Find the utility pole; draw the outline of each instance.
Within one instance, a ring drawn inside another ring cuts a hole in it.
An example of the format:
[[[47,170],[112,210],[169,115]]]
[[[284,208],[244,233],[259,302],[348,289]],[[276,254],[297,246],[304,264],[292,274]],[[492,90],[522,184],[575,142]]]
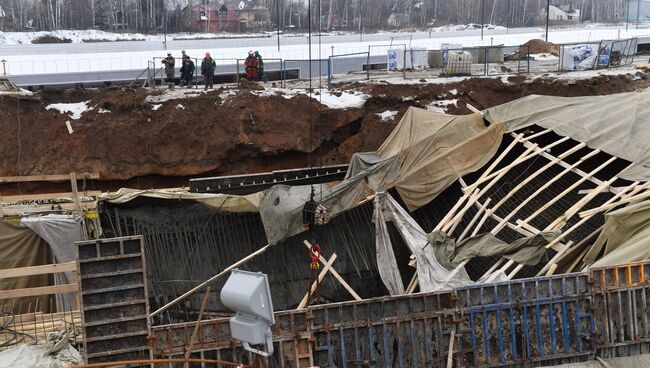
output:
[[[359,25],[360,41],[363,42],[363,33],[362,25],[363,15],[362,0],[359,0]]]
[[[481,42],[483,42],[483,31],[485,28],[485,24],[483,20],[483,18],[485,15],[485,0],[481,0]]]
[[[550,11],[550,0],[547,0],[546,15],[546,28],[545,41],[548,42],[549,29]]]
[[[626,32],[628,31],[629,25],[629,10],[630,0],[627,0],[626,3]]]
[[[280,50],[280,4],[280,0],[276,0],[276,19],[277,37],[277,41],[278,53]]]

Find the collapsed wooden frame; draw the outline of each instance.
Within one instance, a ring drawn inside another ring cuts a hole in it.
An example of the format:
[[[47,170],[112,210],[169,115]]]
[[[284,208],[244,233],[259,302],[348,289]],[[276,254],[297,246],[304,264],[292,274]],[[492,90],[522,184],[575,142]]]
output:
[[[459,241],[486,232],[498,237],[506,227],[524,237],[554,230],[560,233],[545,248],[555,250],[555,255],[537,272],[535,276],[550,275],[556,272],[560,261],[574,250],[584,248],[570,264],[567,271],[574,271],[586,253],[585,242],[592,241],[602,228],[604,212],[625,204],[634,203],[650,197],[649,182],[638,182],[627,183],[622,187],[615,187],[620,171],[611,169],[617,158],[611,156],[590,170],[582,170],[588,160],[594,160],[602,151],[588,148],[585,143],[573,142],[567,137],[560,137],[543,146],[536,142],[542,136],[548,141],[551,131],[547,129],[536,133],[525,132],[517,134],[511,133],[512,141],[483,172],[475,182],[469,185],[460,179],[463,195],[433,230],[443,231]],[[492,198],[488,194],[498,183],[503,185],[505,175],[525,172],[526,166],[532,167],[531,160],[541,159],[546,163],[512,184],[512,188],[501,198]],[[509,280],[518,275],[525,266],[501,257],[478,280],[487,280],[497,272],[504,272]],[[540,216],[561,208],[561,214],[541,228],[534,227],[532,221],[542,222]],[[586,224],[591,220],[597,221],[600,225],[595,231],[587,231],[590,235],[575,241],[575,234],[590,229]],[[583,196],[566,208],[560,207],[559,201],[566,201],[569,194]],[[552,169],[561,171],[539,186],[544,174]],[[558,192],[554,198],[544,201],[539,194],[550,190]],[[417,272],[407,288],[408,293],[415,292],[417,284]],[[523,152],[509,162],[506,158],[512,155],[516,146]],[[604,192],[610,197],[603,203],[595,201],[596,197]],[[551,149],[560,150],[562,144],[572,146],[557,154],[550,154]],[[567,187],[560,181],[575,177]],[[520,216],[523,208],[533,212],[526,216]],[[525,188],[532,193],[524,197],[520,194]],[[507,204],[512,209],[504,215]],[[586,185],[591,187],[586,190],[579,190]],[[468,260],[459,264],[466,267]],[[488,220],[497,225],[488,225]],[[496,214],[500,208],[501,216]],[[568,238],[573,234],[574,240]],[[616,171],[615,175],[608,174]]]

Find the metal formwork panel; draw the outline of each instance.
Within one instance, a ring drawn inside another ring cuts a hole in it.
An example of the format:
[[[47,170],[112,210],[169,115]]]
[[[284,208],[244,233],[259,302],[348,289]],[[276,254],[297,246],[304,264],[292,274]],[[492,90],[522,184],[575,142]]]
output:
[[[309,308],[312,322],[311,329],[315,339],[314,354],[315,363],[321,367],[334,367],[343,368],[364,366],[371,367],[435,367],[446,363],[450,337],[455,311],[452,292],[419,294],[317,306]]]
[[[514,365],[560,359],[564,357],[573,357],[594,352],[594,347],[586,340],[590,338],[593,326],[590,310],[591,295],[587,273],[553,276],[516,280],[493,284],[485,284],[456,289],[460,311],[458,333],[461,337],[458,349],[467,351],[463,356],[465,366],[491,366]]]
[[[84,352],[87,361],[93,363],[146,358],[150,357],[148,337],[150,333],[148,297],[147,293],[143,238],[139,236],[95,240],[76,243],[83,328]]]
[[[649,300],[650,296],[650,262],[644,262],[591,269],[591,277],[593,281],[594,309],[596,329],[601,346],[608,347],[624,344],[634,344],[645,341],[650,341],[650,327],[648,322],[650,318]]]

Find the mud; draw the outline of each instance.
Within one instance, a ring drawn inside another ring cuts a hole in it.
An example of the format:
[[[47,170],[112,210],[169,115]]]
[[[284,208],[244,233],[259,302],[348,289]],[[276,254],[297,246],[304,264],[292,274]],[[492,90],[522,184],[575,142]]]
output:
[[[481,110],[531,94],[544,94],[560,96],[588,96],[630,91],[650,86],[648,71],[640,71],[635,75],[602,76],[587,80],[569,81],[543,77],[532,80],[511,76],[507,81],[497,78],[476,78],[448,84],[421,84],[399,85],[383,83],[350,84],[340,88],[358,90],[371,96],[362,108],[331,109],[302,94],[293,97],[256,95],[257,85],[233,92],[226,98],[222,89],[190,98],[174,99],[160,103],[146,101],[151,91],[140,89],[109,88],[92,90],[43,91],[37,94],[38,99],[20,99],[0,95],[0,127],[4,139],[0,149],[0,176],[50,174],[77,172],[98,172],[103,180],[87,183],[88,189],[113,190],[123,186],[146,188],[188,185],[188,178],[209,175],[229,175],[348,162],[354,152],[375,150],[390,133],[409,106],[426,107],[437,101],[458,100],[446,106],[448,112],[454,114],[470,113],[467,103]],[[0,186],[0,194],[8,194],[66,190],[67,184],[23,183]],[[94,110],[86,112],[77,120],[71,120],[67,115],[45,108],[49,103],[89,101]],[[387,110],[398,111],[394,119],[382,120],[379,114]],[[69,134],[64,124],[69,119],[75,133]]]

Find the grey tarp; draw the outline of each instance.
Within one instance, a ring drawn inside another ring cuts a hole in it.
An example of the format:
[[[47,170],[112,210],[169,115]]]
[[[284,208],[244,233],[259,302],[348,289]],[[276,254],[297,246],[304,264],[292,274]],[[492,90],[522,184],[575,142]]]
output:
[[[622,178],[633,181],[646,181],[650,179],[650,109],[650,88],[642,91],[599,96],[577,97],[563,97],[532,95],[485,110],[485,118],[492,123],[506,123],[509,132],[533,125],[551,129],[556,133],[586,144],[593,149],[600,149],[608,154],[636,163],[618,175]]]
[[[62,263],[75,261],[76,257],[75,242],[85,240],[85,226],[81,217],[75,215],[47,214],[47,215],[35,217],[26,217],[21,219],[21,224],[30,228],[44,240],[47,242],[54,256],[56,263]],[[63,295],[56,295],[57,299],[57,310],[61,311],[67,307],[75,309],[76,303],[76,297],[70,293]],[[69,284],[73,282],[72,277],[70,273],[56,273],[54,277],[56,285]]]
[[[586,254],[584,261],[587,265],[591,265],[597,267],[645,260],[650,258],[650,201],[645,201],[610,212],[605,215],[605,224],[598,238]],[[603,257],[597,261],[595,260],[603,250]]]
[[[51,257],[48,245],[32,230],[24,226],[10,223],[0,220],[0,269],[8,269],[41,265],[49,264]],[[39,287],[52,285],[49,274],[0,279],[0,291],[18,289]],[[24,298],[25,303],[18,299],[10,299],[0,300],[0,306],[5,305],[4,311],[10,310],[14,306],[13,313],[23,313],[32,312],[36,303],[36,299],[39,299],[39,309],[45,313],[49,312],[50,300],[49,295],[40,297]]]
[[[545,246],[560,235],[560,230],[549,231],[516,240],[511,244],[499,239],[490,233],[479,235],[465,239],[458,243],[452,238],[442,231],[434,231],[428,234],[428,239],[434,246],[436,257],[442,265],[451,270],[458,266],[463,261],[476,257],[481,257],[502,256],[519,264],[530,265],[536,265],[540,263],[546,254]]]
[[[427,240],[427,235],[417,223],[388,193],[378,193],[375,199],[374,217],[376,229],[378,270],[383,281],[392,296],[404,292],[403,284],[392,250],[392,246],[386,223],[391,221],[416,259],[418,279],[421,291],[430,292],[449,289],[468,285],[472,283],[463,266],[450,271],[445,268],[437,261],[432,247]]]

